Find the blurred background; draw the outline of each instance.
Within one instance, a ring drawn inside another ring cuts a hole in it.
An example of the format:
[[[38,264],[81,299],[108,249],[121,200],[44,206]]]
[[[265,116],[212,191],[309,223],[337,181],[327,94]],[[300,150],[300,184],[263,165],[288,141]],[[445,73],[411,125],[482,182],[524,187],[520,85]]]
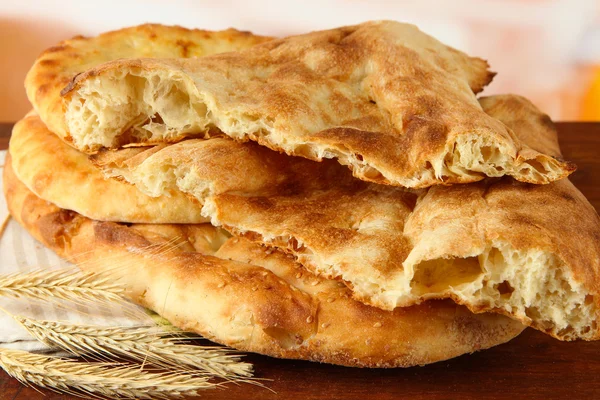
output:
[[[498,74],[493,82],[483,93],[488,94],[511,92],[525,95],[556,120],[600,120],[600,0],[418,0],[392,1],[370,0],[241,1],[227,0],[108,0],[89,2],[78,0],[1,0],[0,8],[0,122],[13,122],[21,118],[30,108],[24,93],[23,82],[26,72],[41,51],[63,39],[79,34],[92,35],[126,26],[152,22],[215,30],[233,27],[262,34],[280,36],[357,23],[374,19],[391,19],[413,23],[442,41],[468,53],[487,59]]]

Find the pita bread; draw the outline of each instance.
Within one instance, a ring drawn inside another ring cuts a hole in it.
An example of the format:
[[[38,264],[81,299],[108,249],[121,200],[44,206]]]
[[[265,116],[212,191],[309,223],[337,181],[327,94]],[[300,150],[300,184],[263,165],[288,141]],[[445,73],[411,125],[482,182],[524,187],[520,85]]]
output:
[[[496,177],[510,175],[524,182],[546,183],[565,177],[575,169],[573,165],[531,149],[516,138],[509,128],[483,112],[474,94],[492,79],[486,62],[448,47],[410,25],[385,21],[311,33],[268,42],[244,51],[227,53],[193,60],[164,60],[148,59],[116,61],[99,66],[77,76],[65,90],[65,111],[63,128],[78,149],[92,153],[102,147],[115,148],[130,144],[147,144],[178,141],[189,135],[212,134],[216,128],[234,139],[255,141],[272,149],[318,161],[332,157],[352,169],[354,176],[366,181],[415,188],[441,184],[467,183],[481,180],[486,176]]]
[[[179,191],[170,192],[168,196],[152,197],[142,193],[132,185],[105,178],[99,170],[91,164],[87,156],[67,145],[51,132],[46,127],[36,114],[31,113],[15,125],[10,140],[10,151],[12,155],[12,162],[15,173],[24,184],[38,196],[62,208],[74,211],[92,219],[108,221],[148,223],[199,223],[208,221],[200,214],[201,206],[197,202]]]
[[[281,253],[263,248],[244,239],[228,238],[224,232],[208,224],[194,225],[130,225],[93,221],[71,211],[63,210],[38,198],[16,179],[11,170],[9,156],[4,172],[4,189],[11,214],[40,241],[61,255],[78,262],[83,269],[95,271],[108,269],[125,285],[132,300],[154,310],[182,329],[196,332],[214,341],[240,349],[278,357],[303,359],[359,367],[404,367],[430,363],[487,348],[507,341],[522,332],[522,325],[503,316],[488,314],[472,314],[465,308],[448,301],[430,301],[421,305],[389,312],[366,306],[351,299],[347,288],[342,284],[311,275],[289,257]]]
[[[88,38],[80,36],[61,42],[43,52],[37,59],[27,75],[25,85],[29,100],[50,130],[65,139],[63,109],[60,92],[76,75],[98,65],[111,60],[142,57],[191,58],[247,48],[271,39],[232,29],[217,32],[154,24],[145,24],[105,33],[95,37]]]
[[[319,174],[320,163],[295,164],[295,170],[322,179],[319,184],[302,186],[289,177],[289,170],[274,161],[255,144],[229,143],[232,149],[244,147],[245,153],[235,149],[239,171],[250,171],[253,165],[262,161],[269,171],[261,170],[259,174],[279,183],[269,188],[244,187],[243,179],[227,190],[219,183],[220,175],[202,164],[212,153],[211,141],[224,139],[184,141],[147,155],[137,154],[130,165],[124,160],[121,168],[115,165],[104,166],[112,176],[120,173],[146,193],[156,195],[178,189],[197,197],[204,203],[203,214],[233,233],[290,252],[312,272],[347,282],[357,300],[387,310],[408,306],[432,298],[451,298],[476,312],[491,311],[502,313],[563,340],[600,338],[600,328],[596,322],[600,308],[600,220],[594,209],[567,179],[548,185],[532,185],[518,182],[508,177],[466,185],[443,186],[417,191],[366,183],[349,177],[350,173],[341,167]],[[480,100],[484,109],[507,125],[530,146],[558,157],[560,153],[555,130],[550,120],[525,99],[517,96],[495,96]],[[279,161],[281,156],[272,152],[273,159]],[[247,172],[242,177],[253,176]]]

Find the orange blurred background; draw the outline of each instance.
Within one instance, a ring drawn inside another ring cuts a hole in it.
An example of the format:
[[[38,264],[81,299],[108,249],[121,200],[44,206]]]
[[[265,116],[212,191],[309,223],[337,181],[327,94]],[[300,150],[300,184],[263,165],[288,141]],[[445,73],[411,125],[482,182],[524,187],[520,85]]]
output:
[[[126,26],[149,22],[180,25],[206,29],[224,29],[230,27],[278,36],[357,23],[373,19],[392,19],[414,23],[447,44],[488,60],[498,75],[483,94],[512,92],[527,96],[555,120],[600,120],[600,3],[596,0],[408,0],[401,1],[365,0],[327,0],[292,2],[215,0],[209,1],[187,0],[105,0],[101,2],[24,0],[9,1],[0,4],[0,121],[13,122],[22,117],[30,108],[23,90],[23,79],[29,67],[41,51],[61,40],[78,34],[92,35]]]

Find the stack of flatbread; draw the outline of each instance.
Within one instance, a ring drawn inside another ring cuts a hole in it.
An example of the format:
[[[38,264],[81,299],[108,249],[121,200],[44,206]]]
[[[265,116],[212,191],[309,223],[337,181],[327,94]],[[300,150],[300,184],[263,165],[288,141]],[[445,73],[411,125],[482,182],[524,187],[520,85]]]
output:
[[[600,220],[595,210],[566,177],[576,168],[562,158],[552,121],[525,98],[513,95],[477,97],[494,76],[486,62],[446,46],[411,25],[383,20],[274,40],[234,30],[212,32],[154,25],[133,27],[90,38],[76,37],[47,50],[38,58],[26,78],[26,90],[34,109],[14,127],[4,178],[4,189],[12,215],[43,244],[89,271],[108,271],[128,289],[129,298],[161,314],[176,326],[238,349],[274,356],[366,367],[403,367],[434,362],[504,343],[529,326],[562,340],[600,339]]]

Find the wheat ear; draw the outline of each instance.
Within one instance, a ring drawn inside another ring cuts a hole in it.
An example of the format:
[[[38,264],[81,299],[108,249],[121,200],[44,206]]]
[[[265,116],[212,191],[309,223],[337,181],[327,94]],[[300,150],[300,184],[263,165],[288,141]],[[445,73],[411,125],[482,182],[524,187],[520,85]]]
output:
[[[252,376],[252,364],[240,361],[240,356],[232,353],[230,349],[215,347],[206,347],[181,343],[182,337],[156,327],[107,327],[88,325],[80,325],[51,321],[40,321],[20,316],[13,316],[30,334],[43,343],[51,347],[59,347],[77,356],[91,355],[98,357],[126,357],[164,368],[193,369],[198,373],[229,380],[237,380],[241,377],[248,378]]]
[[[0,366],[10,375],[26,385],[32,384],[53,390],[78,395],[83,395],[97,398],[154,399],[182,398],[186,396],[198,395],[199,390],[213,388],[218,385],[208,382],[206,377],[201,377],[190,374],[165,372],[159,373],[143,371],[138,367],[106,363],[87,363],[15,350],[0,348]]]
[[[58,270],[39,270],[23,273],[17,273],[0,276],[0,296],[21,297],[28,297],[46,301],[56,299],[67,300],[79,303],[84,302],[99,302],[103,303],[114,302],[123,303],[124,299],[120,296],[125,292],[123,287],[115,282],[108,273],[94,273],[84,272],[74,269],[62,269]]]

